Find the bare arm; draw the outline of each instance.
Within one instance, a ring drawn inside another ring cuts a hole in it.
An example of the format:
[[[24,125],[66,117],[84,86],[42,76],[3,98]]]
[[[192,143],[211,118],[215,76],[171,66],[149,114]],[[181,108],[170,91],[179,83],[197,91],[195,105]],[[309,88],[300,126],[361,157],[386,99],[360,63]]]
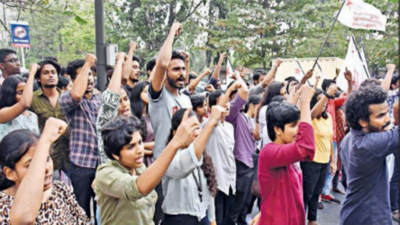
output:
[[[268,73],[263,79],[262,83],[261,83],[263,88],[266,88],[269,84],[270,83],[271,83],[274,78],[277,71],[277,70],[281,64],[282,62],[282,61],[279,57],[276,61],[276,63],[271,69]]]
[[[214,72],[212,76],[213,79],[217,80],[219,79],[220,71],[222,64],[224,61],[226,57],[226,53],[221,53],[219,59],[218,63],[215,68]]]
[[[88,82],[88,78],[90,71],[91,73],[91,68],[95,63],[97,59],[93,54],[87,54],[85,59],[85,63],[81,69],[80,73],[79,73],[74,82],[73,89],[72,87],[71,94],[72,98],[76,101],[80,101],[85,93],[87,88]]]
[[[211,70],[209,69],[208,68],[205,72],[195,78],[191,84],[190,83],[188,87],[191,91],[195,90],[195,89],[202,79],[211,73]]]
[[[223,107],[219,106],[213,106],[211,111],[211,115],[209,120],[199,134],[199,136],[195,139],[194,144],[195,153],[198,160],[200,160],[202,156],[205,149],[205,147],[212,132],[220,119],[222,114],[225,110]]]
[[[190,110],[189,108],[185,113],[181,124],[178,128],[176,133],[173,139],[169,143],[156,160],[137,178],[136,182],[139,192],[143,195],[147,195],[158,185],[168,168],[170,164],[174,158],[178,150],[182,148],[186,145],[192,143],[195,137],[194,134],[195,130],[200,128],[200,124],[196,121],[195,117],[188,118]]]
[[[241,83],[241,87],[238,89],[238,93],[239,97],[246,101],[248,100],[249,91],[247,86],[246,84],[240,75],[236,70],[235,73],[234,72],[236,79],[236,81]]]
[[[394,64],[389,64],[385,67],[387,68],[387,73],[384,80],[381,85],[382,88],[386,91],[390,90],[391,81],[396,67]]]
[[[310,103],[315,91],[314,89],[308,86],[303,86],[301,91],[300,102],[300,121],[303,122],[307,123],[311,125],[312,123],[311,113],[310,108]]]
[[[133,56],[136,50],[137,46],[137,45],[135,42],[131,41],[129,45],[130,47],[128,54],[127,59],[123,66],[122,72],[123,74],[122,79],[123,77],[123,82],[125,82],[128,80],[132,70],[133,60]]]
[[[320,76],[317,76],[315,82],[314,87],[313,85],[314,90],[317,90],[318,85],[320,78]]]
[[[109,84],[108,89],[114,93],[119,93],[121,88],[121,84],[122,80],[121,81],[122,73],[122,66],[124,62],[125,58],[125,53],[121,52],[117,54],[117,63],[114,70]],[[129,58],[128,59],[129,61]]]
[[[302,79],[299,84],[297,89],[298,89],[307,82],[307,80],[311,78],[313,74],[313,70],[309,70],[307,73]]]
[[[350,94],[351,93],[353,89],[352,84],[352,76],[351,72],[346,69],[348,68],[346,68],[344,73],[345,79],[346,79],[348,83],[348,87],[347,94]]]
[[[27,172],[24,177],[14,197],[13,203],[11,207],[10,216],[10,224],[33,224],[35,221],[39,211],[43,199],[44,193],[43,189],[46,172],[48,169],[50,162],[48,162],[49,157],[49,151],[52,144],[58,139],[61,134],[65,132],[67,125],[64,121],[52,118],[49,118],[46,123],[43,133],[37,144],[35,152]]]
[[[322,97],[313,108],[311,112],[311,116],[313,120],[315,118],[321,113],[322,113],[323,108],[328,99],[328,97],[324,95]],[[328,90],[327,93],[329,96],[333,96],[337,91],[337,86],[335,84],[331,84],[331,85]]]
[[[160,92],[162,89],[165,77],[166,72],[168,68],[171,59],[172,53],[172,47],[174,39],[175,36],[179,35],[181,28],[181,24],[179,23],[174,23],[172,26],[170,31],[162,47],[156,60],[156,65],[154,69],[154,75],[152,78],[152,83],[151,81],[152,89],[156,92]]]
[[[183,52],[180,53],[183,54],[185,57],[185,69],[186,71],[185,82],[184,82],[186,86],[189,85],[189,81],[190,65],[190,57],[189,53],[183,51]]]
[[[13,105],[9,107],[2,108],[0,111],[0,123],[6,123],[14,119],[31,107],[33,96],[33,87],[34,77],[37,71],[40,67],[39,65],[35,64],[31,64],[28,78],[24,89],[20,101]]]
[[[223,96],[222,94],[220,101],[218,105],[222,107],[226,107],[225,106],[229,100],[229,97],[231,93],[241,87],[242,84],[239,82],[235,82],[234,84],[229,87],[229,90],[228,88]]]

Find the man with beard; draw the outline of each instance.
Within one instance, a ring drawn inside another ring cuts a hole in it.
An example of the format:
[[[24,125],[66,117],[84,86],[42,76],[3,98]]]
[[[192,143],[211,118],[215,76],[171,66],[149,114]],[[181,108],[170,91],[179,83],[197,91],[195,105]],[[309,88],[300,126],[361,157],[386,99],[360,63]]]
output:
[[[391,211],[389,201],[389,186],[387,168],[386,156],[396,152],[399,146],[399,135],[398,126],[390,131],[390,119],[388,115],[389,109],[386,101],[387,97],[387,93],[378,85],[372,83],[368,85],[361,86],[359,90],[352,92],[345,103],[345,113],[349,126],[351,130],[347,141],[342,144],[342,162],[347,178],[346,198],[341,211],[340,220],[340,225],[365,224],[374,224],[391,225]]]
[[[171,28],[169,33],[157,57],[155,66],[153,72],[153,77],[148,91],[149,105],[149,113],[152,126],[154,130],[155,140],[155,144],[153,156],[155,160],[159,156],[161,152],[166,146],[168,137],[171,131],[171,118],[175,112],[182,108],[191,108],[192,106],[189,97],[179,92],[179,89],[184,88],[186,71],[185,64],[185,58],[182,54],[172,51],[174,37],[179,35],[182,28],[180,23],[174,23]],[[154,219],[155,224],[159,223],[163,216],[161,206],[163,199],[161,182],[156,188],[158,197]]]
[[[2,73],[2,75],[0,78],[0,87],[5,79],[13,75],[19,74],[21,73],[20,66],[20,61],[17,56],[15,51],[10,49],[0,49],[0,69]]]
[[[32,103],[30,110],[37,114],[39,122],[40,131],[42,132],[48,118],[53,117],[61,120],[66,121],[65,117],[61,111],[59,100],[63,90],[58,89],[57,85],[59,81],[59,75],[61,68],[59,64],[53,60],[47,59],[39,63],[40,69],[36,72],[35,77],[40,87],[40,89],[34,92]],[[51,155],[54,165],[54,170],[62,171],[68,175],[69,161],[69,136],[67,131],[54,143]],[[60,174],[55,174],[57,178]]]
[[[130,97],[134,86],[139,80],[140,70],[140,61],[139,57],[135,56],[134,54],[136,50],[137,45],[136,43],[131,41],[130,44],[130,48],[128,54],[128,59],[123,66],[123,79],[126,83],[126,88],[128,96]]]
[[[102,94],[95,89],[93,76],[91,72],[91,68],[97,60],[95,56],[91,54],[87,54],[85,60],[76,60],[69,63],[67,68],[67,72],[71,77],[74,84],[72,90],[63,93],[60,98],[60,107],[68,122],[70,130],[70,177],[75,195],[79,204],[85,211],[88,217],[91,218],[90,207],[90,200],[96,196],[91,186],[94,179],[99,160],[96,126],[95,126],[98,114],[98,110],[102,103]],[[94,213],[96,211],[94,206]]]

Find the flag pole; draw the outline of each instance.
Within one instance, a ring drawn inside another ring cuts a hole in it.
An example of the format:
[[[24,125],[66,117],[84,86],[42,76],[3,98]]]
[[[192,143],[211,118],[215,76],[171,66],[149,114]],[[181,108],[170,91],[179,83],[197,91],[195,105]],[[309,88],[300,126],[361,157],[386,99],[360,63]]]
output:
[[[356,49],[359,57],[362,62],[363,62],[361,55],[357,45],[356,44],[355,38],[353,34],[352,38]],[[370,78],[369,75],[369,74],[366,68],[365,69],[365,64],[363,63],[363,67],[366,74],[368,78]]]
[[[332,25],[331,26],[327,36],[319,52],[319,54],[312,68],[313,71],[319,59],[326,44],[328,39],[335,24],[346,1],[347,0],[344,0],[339,11],[336,16]]]
[[[297,59],[295,59],[296,63],[297,63],[305,77],[306,73],[304,73],[304,71],[301,65]],[[308,79],[307,81],[308,85],[311,86],[310,82],[309,81]]]
[[[364,46],[363,40],[362,37],[360,37],[361,41],[361,47],[363,51],[366,62],[365,63],[367,67],[368,73],[369,78],[371,78],[370,68],[369,64],[369,60],[366,54],[366,52]]]

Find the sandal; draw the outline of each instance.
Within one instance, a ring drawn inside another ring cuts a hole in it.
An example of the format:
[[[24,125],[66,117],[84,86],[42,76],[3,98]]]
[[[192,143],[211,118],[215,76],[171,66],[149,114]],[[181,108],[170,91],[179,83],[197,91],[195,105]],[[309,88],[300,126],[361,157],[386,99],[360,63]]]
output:
[[[399,215],[399,211],[396,211],[392,212],[392,219],[396,221],[396,222],[400,222]]]

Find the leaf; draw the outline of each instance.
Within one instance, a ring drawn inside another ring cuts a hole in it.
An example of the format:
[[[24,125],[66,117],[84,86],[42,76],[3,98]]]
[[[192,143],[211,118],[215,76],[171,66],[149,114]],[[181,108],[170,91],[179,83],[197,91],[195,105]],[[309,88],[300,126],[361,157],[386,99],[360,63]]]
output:
[[[80,17],[76,15],[75,17],[75,21],[79,23],[81,25],[86,25],[87,23],[87,21]]]
[[[73,16],[74,14],[74,12],[70,11],[67,11],[63,12],[63,14],[69,16]]]

